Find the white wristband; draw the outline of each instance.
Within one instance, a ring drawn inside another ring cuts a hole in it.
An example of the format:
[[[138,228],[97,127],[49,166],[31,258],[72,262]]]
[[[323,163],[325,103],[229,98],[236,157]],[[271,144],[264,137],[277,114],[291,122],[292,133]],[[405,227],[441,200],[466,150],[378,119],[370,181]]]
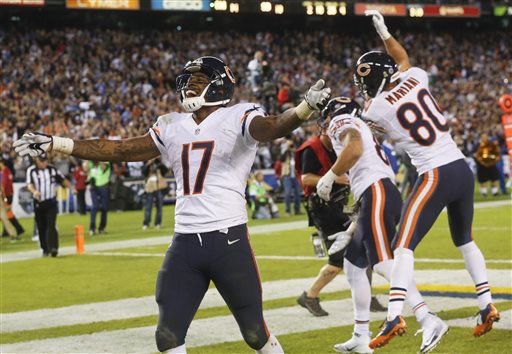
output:
[[[74,141],[72,139],[68,138],[59,137],[53,136],[52,139],[53,140],[53,144],[52,151],[61,152],[69,155],[72,153],[74,145]]]
[[[345,232],[350,234],[353,235],[356,229],[356,222],[352,222],[349,226]]]
[[[304,120],[308,120],[311,116],[313,114],[314,110],[311,110],[311,109],[305,100],[304,100],[296,107],[295,108],[295,113],[298,117],[299,119]]]
[[[387,29],[386,27],[384,30],[385,31],[378,31],[378,33],[381,39],[384,41],[390,38],[391,36],[391,35]]]
[[[333,169],[329,169],[323,177],[322,177],[323,179],[331,184],[333,184],[338,177],[332,170]]]

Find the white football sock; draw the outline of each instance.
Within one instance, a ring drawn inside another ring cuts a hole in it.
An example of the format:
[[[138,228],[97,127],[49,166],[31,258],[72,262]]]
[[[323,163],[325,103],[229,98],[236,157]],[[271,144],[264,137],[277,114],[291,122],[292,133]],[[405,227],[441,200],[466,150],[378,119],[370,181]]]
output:
[[[419,292],[413,279],[412,278],[407,289],[407,294],[405,299],[408,303],[415,315],[418,322],[421,323],[425,319],[429,312],[429,308],[424,301],[421,294]],[[389,283],[391,276],[393,264],[393,260],[384,260],[374,266],[374,270],[380,275],[384,277]]]
[[[268,340],[266,344],[260,349],[259,350],[255,350],[255,353],[260,354],[283,354],[284,352],[279,342],[275,336],[274,335],[270,335]]]
[[[485,261],[483,256],[480,250],[474,241],[472,241],[462,246],[458,247],[464,258],[465,266],[470,274],[475,285],[480,310],[483,310],[488,304],[492,302],[492,298],[490,288],[488,283],[488,279]]]
[[[351,289],[352,298],[354,313],[354,332],[361,334],[367,334],[369,331],[370,309],[371,297],[371,290],[369,281],[366,272],[366,268],[361,268],[354,265],[345,258],[344,261],[344,270]]]
[[[481,187],[480,189],[480,193],[484,196],[488,195],[487,194],[487,188],[485,187]]]
[[[497,195],[498,193],[498,188],[497,186],[493,186],[492,188],[491,186],[491,192],[493,195]]]
[[[186,345],[184,343],[183,345],[170,349],[162,353],[167,354],[185,354],[187,353],[186,349]]]
[[[399,248],[394,251],[394,258],[391,276],[390,285],[389,299],[387,319],[391,321],[397,316],[402,314],[404,302],[407,292],[407,288],[411,282],[414,270],[414,254],[412,250],[405,248]]]

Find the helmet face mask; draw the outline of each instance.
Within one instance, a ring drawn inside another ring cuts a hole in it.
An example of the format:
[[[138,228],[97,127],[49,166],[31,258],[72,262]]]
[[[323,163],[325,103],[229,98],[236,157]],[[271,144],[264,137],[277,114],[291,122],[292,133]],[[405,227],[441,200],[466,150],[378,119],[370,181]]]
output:
[[[365,99],[374,98],[383,91],[386,86],[398,80],[400,73],[396,62],[386,53],[375,51],[367,52],[359,58],[354,69],[354,82]]]
[[[325,122],[330,117],[339,116],[337,115],[347,114],[353,117],[361,117],[361,106],[354,100],[348,97],[340,96],[331,99],[321,113],[321,120]]]
[[[230,69],[226,66],[222,60],[208,56],[199,58],[186,64],[181,74],[176,78],[176,89],[180,96],[183,108],[189,112],[193,112],[204,106],[223,106],[229,103],[233,95],[236,81],[233,74]],[[203,90],[194,97],[187,97],[187,90],[190,83],[199,73],[203,74],[208,83]]]

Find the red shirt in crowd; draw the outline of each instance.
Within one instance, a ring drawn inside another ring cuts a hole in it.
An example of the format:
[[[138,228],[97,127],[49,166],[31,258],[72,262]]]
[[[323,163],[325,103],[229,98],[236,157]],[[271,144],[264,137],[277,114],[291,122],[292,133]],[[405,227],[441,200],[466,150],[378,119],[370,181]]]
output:
[[[85,190],[86,188],[87,173],[84,170],[81,165],[78,165],[73,172],[72,175],[75,181],[75,188],[78,190]]]

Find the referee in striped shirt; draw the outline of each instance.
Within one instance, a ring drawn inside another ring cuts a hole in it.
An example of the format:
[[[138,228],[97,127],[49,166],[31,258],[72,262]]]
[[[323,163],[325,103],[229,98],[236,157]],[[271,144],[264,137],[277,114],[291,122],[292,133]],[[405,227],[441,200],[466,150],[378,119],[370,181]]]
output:
[[[72,188],[71,183],[53,165],[49,165],[46,154],[35,158],[35,165],[30,166],[27,171],[26,176],[27,188],[32,193],[34,200],[35,217],[37,226],[39,233],[40,245],[43,251],[43,257],[49,256],[56,257],[58,253],[58,234],[56,228],[56,218],[58,210],[56,196],[56,188],[57,182],[67,188]]]

